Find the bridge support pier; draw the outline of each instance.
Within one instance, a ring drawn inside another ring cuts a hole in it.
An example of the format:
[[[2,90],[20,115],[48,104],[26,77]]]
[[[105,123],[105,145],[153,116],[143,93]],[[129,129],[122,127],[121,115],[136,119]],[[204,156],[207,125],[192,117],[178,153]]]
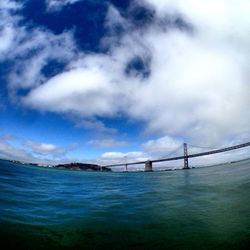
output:
[[[185,143],[183,144],[184,148],[184,168],[182,169],[189,169],[188,158],[188,156],[187,143]]]
[[[153,171],[152,165],[152,161],[148,161],[150,160],[146,161],[145,166],[145,172],[148,172]]]

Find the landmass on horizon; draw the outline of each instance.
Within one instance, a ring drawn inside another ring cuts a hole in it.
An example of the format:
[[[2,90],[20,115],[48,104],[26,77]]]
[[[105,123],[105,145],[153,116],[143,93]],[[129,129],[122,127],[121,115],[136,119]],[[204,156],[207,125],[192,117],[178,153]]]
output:
[[[105,167],[95,164],[85,163],[81,163],[77,162],[67,163],[63,164],[63,163],[55,165],[47,165],[36,163],[21,162],[21,161],[14,160],[0,159],[0,160],[7,161],[19,164],[26,165],[37,166],[42,167],[46,167],[60,169],[72,170],[87,171],[99,171],[110,172],[112,171],[111,168]]]

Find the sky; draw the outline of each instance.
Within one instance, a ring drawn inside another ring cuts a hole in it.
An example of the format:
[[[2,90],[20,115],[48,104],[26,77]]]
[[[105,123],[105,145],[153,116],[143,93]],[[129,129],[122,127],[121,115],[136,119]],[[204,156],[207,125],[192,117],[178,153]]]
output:
[[[0,158],[12,159],[31,162],[54,163],[75,161],[105,163],[137,160],[158,159],[181,147],[183,143],[205,147],[218,148],[250,141],[250,62],[250,0],[122,0],[0,0]]]

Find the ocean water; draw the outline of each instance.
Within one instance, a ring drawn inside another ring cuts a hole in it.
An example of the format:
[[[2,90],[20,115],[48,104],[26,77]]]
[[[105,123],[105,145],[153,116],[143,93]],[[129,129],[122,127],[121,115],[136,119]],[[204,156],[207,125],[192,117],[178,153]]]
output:
[[[217,166],[189,170],[145,173],[124,173],[84,172],[49,169],[0,161],[0,238],[2,249],[155,249],[249,249],[250,241],[250,160],[241,162]]]

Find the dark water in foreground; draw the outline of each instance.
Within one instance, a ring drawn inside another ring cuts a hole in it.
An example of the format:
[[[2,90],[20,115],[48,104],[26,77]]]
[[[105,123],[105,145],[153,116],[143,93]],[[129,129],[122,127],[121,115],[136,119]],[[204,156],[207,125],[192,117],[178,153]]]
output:
[[[47,169],[19,165],[0,160],[0,243],[12,248],[21,249],[152,249],[247,249],[250,242],[250,161],[241,162],[228,165],[181,171],[142,173],[105,173],[68,171]]]

